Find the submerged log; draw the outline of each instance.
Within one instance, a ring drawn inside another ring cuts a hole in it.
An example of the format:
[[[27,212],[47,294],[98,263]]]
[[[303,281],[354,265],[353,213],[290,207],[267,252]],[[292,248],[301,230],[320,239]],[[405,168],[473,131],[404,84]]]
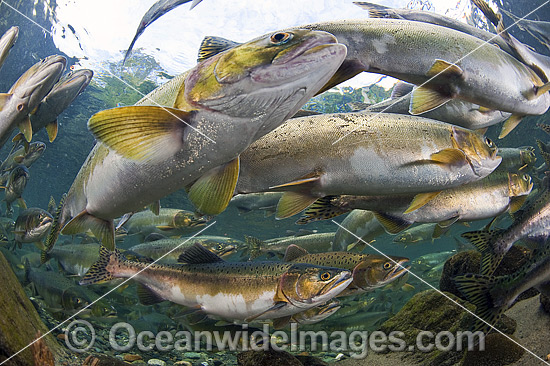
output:
[[[2,253],[0,252],[0,356],[0,362],[4,361],[14,355],[7,364],[14,366],[30,366],[35,365],[35,356],[33,352],[33,347],[29,346],[36,338],[36,334],[45,334],[49,331],[40,318],[36,310],[26,294],[9,264]],[[49,352],[55,357],[62,354],[63,350],[51,334],[47,334],[42,340],[34,350],[40,350],[37,356],[43,362],[50,359]],[[41,365],[49,365],[47,362]]]

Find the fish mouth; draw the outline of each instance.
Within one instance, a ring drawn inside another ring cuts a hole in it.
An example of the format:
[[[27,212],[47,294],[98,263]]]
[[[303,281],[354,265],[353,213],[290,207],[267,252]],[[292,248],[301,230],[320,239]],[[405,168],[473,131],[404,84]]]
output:
[[[410,261],[407,259],[400,259],[394,262],[396,262],[394,269],[385,275],[383,283],[386,284],[398,278],[407,272],[411,267],[410,265],[406,266],[402,265]]]
[[[317,31],[318,36],[312,37],[309,38],[293,49],[289,51],[283,51],[276,56],[272,61],[272,65],[278,65],[287,63],[291,61],[304,54],[314,52],[320,48],[317,48],[334,44],[338,44],[336,37],[329,33],[321,31]]]
[[[79,70],[73,73],[71,77],[63,83],[63,86],[72,88],[76,87],[78,88],[76,92],[79,93],[89,84],[93,76],[93,72],[91,70],[83,69],[84,70]]]

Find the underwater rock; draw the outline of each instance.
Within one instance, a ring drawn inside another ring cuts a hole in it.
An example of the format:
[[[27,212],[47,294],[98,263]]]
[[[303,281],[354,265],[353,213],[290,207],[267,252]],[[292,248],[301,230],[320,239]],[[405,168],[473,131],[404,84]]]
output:
[[[476,366],[480,365],[489,366],[500,366],[513,363],[519,360],[525,352],[524,349],[506,337],[499,333],[490,333],[485,338],[485,351],[467,351],[463,360],[462,366]]]
[[[388,334],[393,331],[403,332],[401,339],[410,345],[415,345],[418,334],[422,331],[429,331],[435,334],[444,331],[448,331],[455,335],[457,331],[465,331],[470,329],[473,323],[474,317],[462,308],[456,304],[456,302],[472,312],[475,307],[452,294],[446,293],[450,300],[435,290],[428,290],[416,294],[407,302],[397,314],[382,324],[381,329],[384,333]],[[405,357],[414,357],[415,361],[425,365],[450,365],[460,360],[463,356],[463,352],[450,351],[446,352],[435,349],[429,352],[414,351],[406,353]]]
[[[547,296],[541,293],[540,297],[540,301],[541,307],[546,313],[550,313],[550,297]]]
[[[33,365],[35,355],[43,360],[49,359],[48,352],[44,350],[48,348],[55,358],[65,356],[64,351],[51,334],[48,334],[48,330],[40,318],[36,310],[27,296],[4,256],[0,253],[0,305],[0,314],[9,314],[9,316],[0,316],[0,362],[4,361],[10,356],[21,350],[35,340],[35,335],[39,332],[46,335],[43,339],[44,343],[38,346],[37,354],[34,355],[30,347],[24,350],[9,361],[9,366],[23,366]],[[42,365],[48,365],[46,360]]]
[[[286,352],[282,351],[276,351],[271,349],[267,351],[248,351],[237,354],[237,362],[239,366],[276,366],[280,365],[291,366],[301,366],[303,365],[297,358]]]
[[[451,293],[463,299],[463,295],[457,290],[453,280],[454,277],[468,273],[479,273],[481,254],[476,250],[469,250],[471,251],[461,252],[454,255],[447,260],[444,266],[439,286],[440,290]],[[500,276],[512,274],[526,262],[530,258],[531,250],[525,247],[514,245],[510,249],[495,272],[495,276]],[[532,288],[520,295],[516,301],[520,301],[538,294],[537,290]]]

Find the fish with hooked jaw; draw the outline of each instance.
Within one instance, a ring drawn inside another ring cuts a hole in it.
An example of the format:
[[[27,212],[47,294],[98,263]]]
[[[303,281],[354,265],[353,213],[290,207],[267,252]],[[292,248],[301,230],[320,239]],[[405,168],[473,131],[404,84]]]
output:
[[[350,270],[352,273],[353,280],[346,290],[342,292],[339,296],[348,296],[363,292],[371,291],[384,286],[390,283],[406,273],[410,267],[405,267],[404,263],[409,262],[408,258],[392,256],[385,256],[374,254],[361,254],[346,252],[331,252],[310,254],[304,249],[296,245],[290,245],[287,249],[284,259],[285,262],[314,264],[313,265],[336,267]]]
[[[70,235],[91,229],[108,249],[114,249],[114,219],[128,212],[135,212],[177,190],[186,187],[190,199],[200,213],[214,215],[223,211],[231,199],[239,172],[239,154],[255,140],[277,127],[287,118],[295,113],[332,75],[344,59],[346,52],[345,46],[338,44],[335,37],[325,32],[301,30],[266,35],[209,59],[151,92],[134,106],[117,108],[99,112],[90,119],[88,126],[99,141],[84,163],[68,193],[47,243],[48,249],[53,246],[59,233]],[[164,107],[149,105],[158,103]]]
[[[139,283],[138,295],[143,304],[152,304],[166,300],[192,308],[199,308],[207,314],[229,320],[243,320],[247,321],[279,318],[292,315],[322,304],[336,296],[344,290],[352,280],[350,271],[338,268],[316,266],[307,264],[272,262],[226,262],[200,245],[196,244],[181,255],[179,260],[180,264],[172,265],[145,264],[126,260],[120,252],[111,252],[101,246],[99,262],[93,265],[79,283],[85,285],[104,282],[117,278],[131,278]]]

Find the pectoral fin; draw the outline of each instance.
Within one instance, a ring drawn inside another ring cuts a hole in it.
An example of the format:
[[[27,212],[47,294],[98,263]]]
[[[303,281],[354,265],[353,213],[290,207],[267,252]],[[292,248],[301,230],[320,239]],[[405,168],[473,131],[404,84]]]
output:
[[[273,328],[276,329],[276,330],[285,328],[290,322],[291,318],[291,316],[288,316],[284,317],[273,319]]]
[[[126,158],[142,161],[162,161],[171,157],[183,148],[184,141],[184,130],[191,121],[194,113],[173,108],[149,106],[131,106],[110,109],[98,112],[92,116],[88,122],[88,127],[97,139]]]
[[[261,316],[271,313],[271,312],[275,312],[281,309],[287,305],[287,302],[283,301],[280,301],[275,303],[272,307],[260,313],[254,315],[245,319],[245,322],[249,322]]]
[[[300,189],[305,189],[309,185],[313,184],[319,180],[321,175],[320,173],[314,172],[303,177],[299,179],[286,183],[274,186],[269,187],[270,190],[288,190],[288,188],[293,188],[297,187]]]
[[[212,169],[198,179],[189,189],[188,196],[192,203],[201,214],[210,215],[216,215],[224,211],[232,197],[237,183],[239,172],[239,159],[238,157],[232,161],[216,168]]]
[[[45,128],[50,142],[52,142],[55,140],[58,133],[58,124],[57,120],[53,121],[53,122],[46,124]]]
[[[100,240],[105,248],[111,251],[115,249],[114,232],[114,224],[112,220],[104,220],[89,214],[85,210],[71,219],[60,232],[65,235],[73,235],[91,230],[95,237]]]
[[[285,192],[279,201],[277,206],[277,210],[276,219],[283,219],[297,214],[305,209],[318,199],[317,198],[308,193],[296,192]]]
[[[518,211],[522,207],[526,200],[528,196],[529,195],[525,195],[523,196],[519,196],[511,197],[510,200],[509,210],[512,214]]]
[[[21,131],[24,136],[26,141],[29,142],[32,140],[33,131],[32,130],[32,126],[30,118],[27,115],[18,125],[19,130]]]
[[[442,192],[440,191],[436,192],[421,193],[416,195],[413,199],[407,210],[404,211],[404,214],[406,214],[414,211],[420,208],[425,205],[434,198]]]
[[[461,164],[468,163],[466,156],[463,151],[458,149],[448,148],[449,149],[444,149],[438,152],[431,154],[430,159],[434,162],[449,165]]]
[[[140,283],[138,283],[137,286],[137,295],[139,300],[141,304],[146,305],[153,305],[164,301],[166,300],[162,298],[152,291],[147,287]]]
[[[503,122],[503,124],[499,137],[499,139],[506,137],[521,121],[523,117],[523,115],[512,114],[507,120]]]
[[[283,261],[287,262],[291,262],[299,258],[309,254],[307,250],[303,248],[293,244],[292,244],[287,247],[285,254],[283,258]]]
[[[437,108],[451,100],[452,98],[444,95],[436,91],[426,87],[415,87],[412,92],[412,94],[409,109],[409,113],[412,115],[418,115],[432,110]]]

